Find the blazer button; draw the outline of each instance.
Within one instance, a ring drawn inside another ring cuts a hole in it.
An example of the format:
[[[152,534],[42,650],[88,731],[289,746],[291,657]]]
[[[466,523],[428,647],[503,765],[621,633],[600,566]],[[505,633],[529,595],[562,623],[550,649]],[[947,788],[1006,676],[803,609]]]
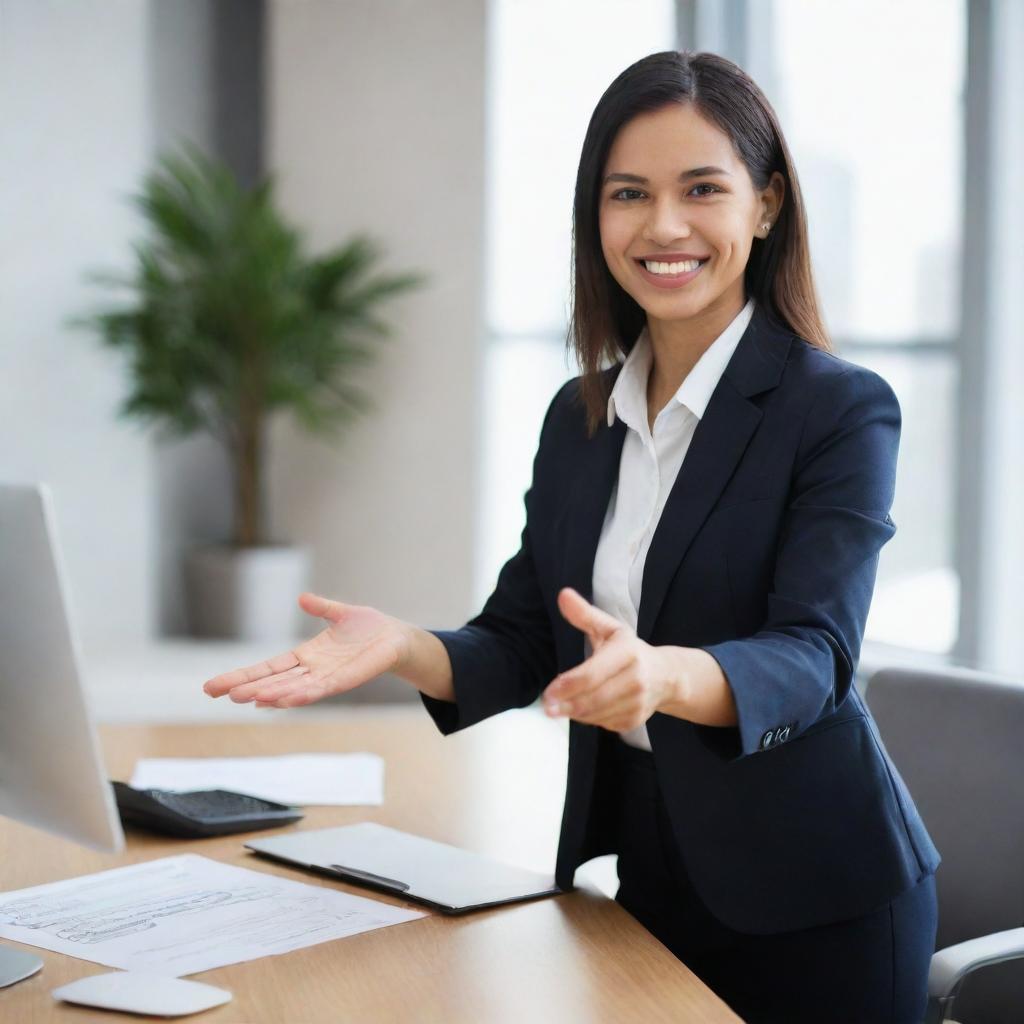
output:
[[[768,730],[763,736],[761,740],[761,748],[766,749],[772,745],[774,734],[772,730]]]

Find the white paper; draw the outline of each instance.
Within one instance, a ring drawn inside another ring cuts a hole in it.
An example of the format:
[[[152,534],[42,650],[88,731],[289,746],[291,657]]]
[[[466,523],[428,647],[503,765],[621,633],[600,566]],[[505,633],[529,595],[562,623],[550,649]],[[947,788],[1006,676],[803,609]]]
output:
[[[130,782],[134,788],[184,791],[218,789],[235,791],[290,805],[380,805],[383,801],[384,761],[379,755],[362,752],[343,754],[310,753],[278,756],[221,758],[174,758],[140,759]]]
[[[215,861],[198,855],[185,854],[7,893],[0,894],[0,937],[113,967],[176,977],[288,951],[419,918],[424,914],[320,886],[315,886]]]

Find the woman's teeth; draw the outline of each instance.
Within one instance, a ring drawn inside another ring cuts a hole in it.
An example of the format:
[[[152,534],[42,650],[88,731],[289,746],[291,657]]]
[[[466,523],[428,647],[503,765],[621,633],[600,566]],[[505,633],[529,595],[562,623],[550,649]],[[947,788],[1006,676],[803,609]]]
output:
[[[703,262],[699,260],[692,260],[683,262],[671,263],[643,261],[646,268],[650,273],[659,274],[676,275],[693,271]]]

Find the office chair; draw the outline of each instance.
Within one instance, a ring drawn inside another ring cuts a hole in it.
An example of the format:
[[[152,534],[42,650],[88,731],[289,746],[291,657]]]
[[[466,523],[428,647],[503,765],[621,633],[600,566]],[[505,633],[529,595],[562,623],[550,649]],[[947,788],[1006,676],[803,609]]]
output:
[[[885,746],[908,787],[943,859],[937,870],[938,932],[929,978],[929,1003],[925,1024],[936,1024],[953,1017],[962,1024],[1018,1024],[1024,1020],[1024,859],[1024,683],[971,671],[951,668],[907,669],[881,669],[872,675],[864,692]]]

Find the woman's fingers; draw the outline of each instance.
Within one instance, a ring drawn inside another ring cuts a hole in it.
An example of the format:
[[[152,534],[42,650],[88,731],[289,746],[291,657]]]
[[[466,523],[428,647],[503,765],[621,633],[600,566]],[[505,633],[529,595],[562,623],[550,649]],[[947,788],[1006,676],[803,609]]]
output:
[[[290,685],[310,673],[309,666],[298,665],[284,672],[250,682],[237,685],[227,692],[232,702],[243,703]]]
[[[643,707],[643,700],[636,686],[636,681],[628,671],[611,678],[601,687],[573,701],[570,717],[574,720],[589,724],[601,725],[607,728],[616,728],[616,724],[641,714]]]
[[[295,707],[312,703],[337,692],[324,680],[311,675],[307,675],[259,691],[258,696],[252,699],[257,708],[263,707],[284,708]]]
[[[299,598],[299,605],[309,614],[323,619],[330,625],[315,637],[292,650],[260,663],[216,676],[204,684],[204,691],[214,698],[229,694],[232,701],[238,703],[254,702],[259,706],[294,707],[354,688],[387,671],[395,662],[398,642],[395,621],[368,607],[345,605],[305,591]]]
[[[331,600],[309,592],[304,592],[299,597],[299,606],[309,614],[326,620],[331,623],[337,623],[343,618],[347,610],[347,606],[339,602]]]
[[[278,701],[301,692],[308,695],[312,701],[328,695],[328,689],[323,678],[312,673],[305,673],[281,677],[278,681],[254,684],[243,693],[232,691],[229,696],[232,701],[238,703],[255,703],[261,705],[278,706]]]
[[[543,693],[545,705],[558,705],[573,700],[603,684],[608,679],[618,674],[635,661],[635,653],[629,645],[612,642],[603,647],[576,667],[556,677]]]
[[[275,699],[271,704],[276,708],[293,708],[310,704],[320,700],[336,691],[329,689],[321,683],[310,682],[298,687],[294,687]]]
[[[642,724],[651,716],[645,700],[642,684],[628,665],[623,671],[607,679],[599,686],[572,701],[569,709],[559,712],[575,721],[598,726],[613,731],[624,731]]]
[[[295,707],[355,688],[386,671],[392,660],[386,642],[371,641],[362,650],[346,657],[319,654],[315,657],[313,665],[300,665],[279,674],[235,686],[230,692],[230,699],[237,703],[255,702],[259,705],[279,707]]]
[[[260,707],[291,708],[313,703],[331,695],[333,691],[322,681],[315,680],[311,677],[304,677],[296,683],[289,684],[267,694],[262,694],[255,706]]]
[[[254,665],[227,672],[212,678],[205,683],[203,689],[209,696],[218,697],[224,695],[239,685],[270,677],[288,670],[298,665],[298,658],[294,651],[288,651]]]
[[[585,600],[577,591],[569,587],[564,587],[558,592],[558,606],[564,618],[572,625],[596,639],[605,639],[619,629],[624,628],[624,623]]]

